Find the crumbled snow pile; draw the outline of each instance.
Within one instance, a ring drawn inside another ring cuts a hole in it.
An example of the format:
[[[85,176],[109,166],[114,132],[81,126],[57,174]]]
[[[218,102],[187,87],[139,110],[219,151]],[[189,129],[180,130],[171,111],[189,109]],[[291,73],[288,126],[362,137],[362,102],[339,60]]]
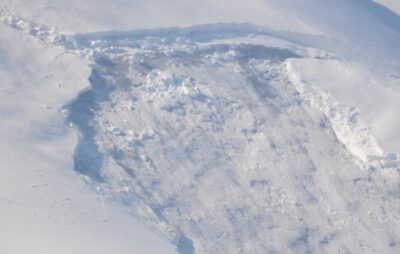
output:
[[[400,125],[398,116],[400,103],[396,60],[387,61],[379,68],[370,68],[371,59],[358,48],[353,55],[340,55],[351,51],[352,41],[342,41],[314,34],[309,37],[297,33],[281,32],[250,24],[223,23],[177,28],[100,32],[63,35],[53,28],[3,13],[5,25],[35,37],[47,45],[83,61],[90,67],[89,88],[83,90],[73,99],[64,102],[57,119],[63,120],[79,133],[70,166],[85,183],[84,188],[98,198],[105,221],[121,210],[137,221],[145,223],[149,238],[163,243],[172,254],[170,243],[175,244],[178,254],[211,253],[398,253],[400,249],[400,153],[396,127]],[[376,103],[373,96],[379,96],[383,102]],[[395,127],[382,128],[388,123]]]
[[[307,53],[298,55],[283,44],[279,47],[267,47],[269,38],[250,26],[221,25],[178,30],[149,31],[137,34],[133,33],[81,35],[76,38],[79,49],[89,52],[94,61],[91,82],[92,89],[83,93],[67,107],[70,111],[68,120],[78,128],[82,135],[74,157],[76,170],[86,176],[99,193],[131,208],[132,213],[167,235],[176,242],[182,253],[263,253],[267,251],[286,252],[333,252],[346,251],[352,240],[344,236],[350,232],[359,233],[362,244],[351,248],[361,252],[372,249],[389,251],[390,245],[382,244],[382,238],[371,237],[369,227],[376,227],[380,234],[395,238],[391,223],[397,220],[396,210],[399,204],[380,201],[391,192],[396,192],[397,185],[387,181],[397,173],[398,165],[394,159],[389,167],[382,150],[352,109],[342,108],[325,94],[313,89],[305,93],[287,59],[307,58],[314,53],[301,48],[296,51]],[[371,186],[379,186],[387,191],[375,193],[360,204],[360,197],[376,188]],[[251,41],[256,36],[260,44],[235,43],[231,41]],[[387,211],[384,216],[379,212],[386,204]],[[367,162],[381,160],[385,161],[378,165]],[[360,166],[370,171],[361,171]],[[235,30],[242,31],[232,35]]]

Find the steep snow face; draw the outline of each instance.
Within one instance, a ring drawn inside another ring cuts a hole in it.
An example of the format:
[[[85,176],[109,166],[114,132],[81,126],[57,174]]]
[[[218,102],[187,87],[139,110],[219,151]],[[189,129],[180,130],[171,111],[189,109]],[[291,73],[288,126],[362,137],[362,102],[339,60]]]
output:
[[[201,1],[90,1],[1,1],[0,13],[6,25],[36,37],[58,52],[61,64],[50,71],[62,76],[60,87],[66,82],[81,84],[86,74],[92,87],[83,91],[60,111],[80,134],[74,153],[74,142],[56,112],[71,94],[50,103],[42,94],[58,94],[39,78],[32,81],[40,89],[22,89],[35,98],[25,109],[37,110],[33,116],[21,115],[27,122],[11,122],[3,127],[5,146],[20,140],[9,134],[14,126],[36,130],[40,138],[33,143],[19,142],[29,147],[45,147],[36,163],[47,163],[49,154],[62,159],[62,164],[46,165],[62,172],[46,179],[30,202],[30,188],[23,188],[22,203],[29,201],[30,215],[22,214],[10,198],[20,190],[7,184],[3,185],[5,195],[0,200],[6,208],[5,218],[17,213],[15,221],[22,222],[6,241],[24,232],[27,239],[40,235],[35,247],[44,248],[46,239],[68,238],[67,246],[82,246],[75,232],[90,235],[85,242],[85,252],[112,252],[115,247],[121,252],[173,253],[173,247],[125,214],[130,213],[161,232],[176,244],[179,254],[207,253],[398,253],[400,248],[399,185],[398,93],[399,89],[399,17],[371,1],[274,1],[228,1]],[[26,165],[18,163],[3,172],[5,183],[15,183],[23,167],[30,179],[42,175]],[[221,22],[251,22],[263,26],[226,24],[122,32],[117,30]],[[57,203],[45,194],[51,192],[45,184],[50,181],[57,197],[65,194],[57,187],[68,178],[66,201]],[[50,223],[38,218],[35,207],[50,207],[55,219]],[[23,70],[32,77],[54,63],[45,62]],[[96,193],[100,201],[72,174],[72,167]],[[46,143],[49,133],[65,138],[65,142]],[[18,98],[11,85],[2,96]],[[23,231],[24,221],[33,221],[32,231]],[[73,222],[64,224],[64,206],[69,208],[66,216]],[[9,41],[3,53],[16,50]],[[18,154],[20,147],[15,145],[9,159]],[[59,30],[80,33],[69,35],[58,34]],[[47,122],[34,128],[37,118]],[[1,245],[15,253],[13,244]],[[75,87],[63,92],[75,93],[80,88]],[[4,117],[12,115],[5,104]],[[20,57],[35,63],[26,53]],[[37,230],[42,223],[47,226],[45,231]],[[80,74],[75,81],[70,79],[75,72]],[[108,32],[88,33],[98,30],[113,30]],[[51,147],[68,149],[54,152]],[[72,195],[73,205],[67,206]],[[14,159],[5,160],[9,166]],[[39,111],[42,101],[46,106]],[[52,175],[48,169],[44,175]]]
[[[394,253],[398,251],[399,231],[391,225],[398,223],[398,162],[393,156],[382,162],[383,152],[373,137],[350,111],[348,116],[338,105],[328,99],[309,104],[319,94],[301,86],[302,78],[295,78],[295,69],[286,67],[293,62],[316,57],[324,59],[328,53],[295,46],[288,42],[273,40],[252,26],[217,25],[183,29],[145,31],[138,33],[111,33],[76,36],[78,48],[88,51],[95,61],[91,78],[92,89],[83,93],[69,107],[69,119],[83,134],[75,154],[75,169],[86,176],[97,191],[110,199],[126,204],[133,213],[166,234],[177,243],[180,253],[304,253],[339,252]]]
[[[178,0],[170,1],[150,0],[146,1],[140,0],[87,0],[83,2],[78,0],[71,0],[67,2],[60,0],[37,0],[33,1],[17,0],[1,0],[0,5],[1,15],[13,15],[58,29],[66,33],[84,33],[100,31],[108,31],[142,29],[177,26],[181,27],[202,24],[225,22],[241,23],[246,22],[269,28],[273,33],[302,45],[325,49],[337,53],[348,60],[377,65],[379,62],[379,69],[398,73],[398,67],[400,56],[400,49],[397,45],[400,38],[400,18],[394,12],[371,0],[350,1],[346,0],[329,1],[311,0],[306,1],[294,0],[253,0],[244,2],[239,0],[214,0],[196,1]]]
[[[375,137],[379,140],[379,144],[375,141],[360,141],[360,145],[369,146],[370,151],[365,154],[370,155],[382,156],[379,146],[386,151],[392,153],[400,154],[400,143],[398,137],[398,132],[400,125],[398,114],[400,107],[400,94],[399,79],[395,76],[382,73],[377,73],[364,65],[352,63],[346,63],[335,60],[303,59],[299,61],[294,60],[290,62],[290,69],[298,74],[298,83],[302,83],[302,91],[308,91],[318,89],[322,92],[324,92],[339,104],[349,109],[349,117],[356,122],[358,118],[364,119],[364,127],[359,127],[365,130],[370,128],[371,133],[364,136]],[[362,136],[364,131],[358,129],[354,132]]]

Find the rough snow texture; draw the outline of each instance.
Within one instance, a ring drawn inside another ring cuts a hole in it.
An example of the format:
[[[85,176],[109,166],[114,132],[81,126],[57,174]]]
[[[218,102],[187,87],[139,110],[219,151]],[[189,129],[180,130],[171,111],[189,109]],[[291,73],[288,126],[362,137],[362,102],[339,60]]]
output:
[[[103,197],[96,195],[82,179],[72,171],[74,165],[72,156],[77,144],[76,132],[65,123],[65,112],[60,112],[61,108],[75,97],[89,84],[86,80],[91,71],[87,61],[54,46],[46,45],[32,37],[28,37],[16,30],[0,24],[0,78],[1,82],[0,95],[0,254],[42,254],[53,253],[68,254],[72,253],[81,254],[94,253],[103,254],[146,253],[150,254],[169,253],[176,253],[176,247],[158,233],[150,230],[144,225],[133,218],[121,205],[105,202]]]
[[[81,134],[74,153],[70,152],[75,170],[101,199],[105,208],[109,203],[118,206],[160,232],[175,244],[180,254],[205,253],[398,253],[400,249],[400,210],[399,141],[396,129],[399,124],[399,89],[398,58],[400,51],[392,44],[399,38],[399,17],[371,1],[346,2],[294,1],[299,10],[294,12],[288,1],[268,1],[274,15],[285,8],[303,22],[293,31],[281,31],[248,24],[219,24],[180,28],[155,29],[126,32],[117,31],[63,35],[48,26],[37,23],[10,13],[11,2],[5,1],[5,10],[2,14],[6,25],[37,37],[45,43],[59,45],[59,50],[90,61],[90,89],[84,90],[62,109],[66,121]],[[367,22],[368,29],[378,32],[374,38],[361,28],[355,32],[346,29],[346,24],[353,22]],[[111,236],[130,227],[115,222],[115,231],[105,229]],[[340,10],[325,20],[320,16],[329,12],[333,6]],[[273,24],[289,27],[291,23],[275,17]],[[125,250],[133,250],[140,239],[134,238]],[[129,24],[121,18],[111,28]],[[103,20],[86,29],[90,31],[102,26]],[[119,10],[123,1],[109,2]],[[251,1],[251,6],[265,6],[263,2]],[[261,24],[243,14],[242,19]],[[150,240],[158,241],[157,235],[149,234]],[[103,216],[110,218],[108,211],[103,207]],[[352,11],[354,20],[343,14]],[[142,6],[151,6],[158,1],[150,1]],[[86,6],[70,5],[82,11]],[[48,16],[51,21],[58,22],[56,17]],[[376,101],[376,94],[385,102]],[[135,5],[126,4],[127,10]]]

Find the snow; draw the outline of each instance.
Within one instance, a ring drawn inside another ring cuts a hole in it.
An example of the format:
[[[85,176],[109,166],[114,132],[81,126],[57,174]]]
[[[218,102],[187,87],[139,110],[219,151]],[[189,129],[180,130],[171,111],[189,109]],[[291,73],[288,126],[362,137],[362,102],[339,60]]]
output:
[[[328,61],[312,59],[307,60],[291,61],[292,68],[296,69],[301,75],[302,82],[305,82],[306,89],[311,86],[316,86],[328,93],[341,105],[349,107],[357,107],[357,112],[371,129],[372,135],[380,141],[380,146],[386,151],[400,154],[400,144],[397,138],[400,124],[397,114],[400,107],[400,95],[398,87],[399,81],[394,77],[379,73],[377,73],[363,65],[352,63],[344,63],[333,60]],[[358,129],[357,133],[362,133]]]
[[[400,80],[399,15],[372,1],[262,0],[242,1],[141,1],[137,0],[93,1],[2,0],[0,4],[1,27],[0,116],[4,123],[0,126],[0,226],[0,252],[11,253],[288,253],[398,253],[400,248],[399,203],[400,140],[397,131],[400,126]]]
[[[298,30],[308,30],[307,26],[300,23],[293,17],[280,18],[279,5],[270,0],[268,4],[262,1],[253,1],[245,2],[238,0],[225,0],[215,1],[211,0],[197,1],[176,0],[170,1],[148,0],[149,1],[135,0],[130,1],[124,0],[88,0],[84,2],[77,0],[71,0],[67,2],[60,0],[37,0],[28,2],[23,0],[3,0],[2,4],[5,11],[13,13],[20,17],[31,20],[36,20],[41,23],[54,25],[67,32],[91,32],[113,30],[125,30],[180,26],[189,26],[199,24],[225,22],[243,22],[249,21],[256,24],[265,22],[265,17],[270,17],[269,22],[276,28],[292,27]]]
[[[352,240],[343,236],[358,233],[362,245],[351,248],[358,252],[367,252],[373,248],[378,252],[392,252],[385,238],[396,238],[388,218],[396,219],[396,202],[390,203],[390,208],[380,201],[385,192],[397,192],[395,185],[385,183],[391,176],[397,178],[397,160],[386,156],[365,126],[356,119],[357,112],[343,110],[330,100],[307,105],[302,102],[302,94],[293,77],[293,70],[286,69],[287,64],[298,61],[303,65],[303,58],[316,53],[305,48],[297,50],[307,54],[302,57],[288,50],[292,45],[281,42],[281,49],[256,45],[215,43],[208,26],[185,30],[178,29],[150,37],[127,33],[117,34],[95,34],[89,37],[79,37],[83,46],[94,45],[85,40],[102,41],[92,54],[98,57],[94,68],[96,75],[92,77],[93,95],[82,95],[72,106],[71,116],[77,115],[75,108],[82,110],[89,97],[97,106],[89,127],[81,116],[71,121],[89,135],[103,161],[103,167],[86,169],[83,174],[100,176],[98,186],[103,194],[118,199],[133,209],[134,213],[161,231],[176,238],[184,236],[195,252],[262,253],[268,250],[280,252],[320,252],[327,248],[332,252],[343,251]],[[362,192],[373,190],[364,179],[369,177],[384,190],[366,198]],[[220,36],[236,29],[231,24],[211,27],[216,31],[217,41],[221,41]],[[371,235],[369,227],[380,229],[381,238]],[[232,41],[248,41],[245,31]],[[326,119],[333,110],[340,112],[332,119]],[[379,209],[385,209],[385,215],[380,214]],[[353,221],[355,216],[363,222]],[[257,41],[264,39],[261,33]],[[323,223],[330,220],[333,224]]]
[[[41,45],[36,39],[23,36],[18,32],[1,25],[1,67],[0,75],[2,82],[1,90],[0,165],[0,253],[126,253],[130,252],[143,253],[175,253],[175,247],[162,237],[133,218],[117,204],[109,203],[105,204],[102,197],[98,196],[71,170],[73,166],[72,157],[76,144],[76,134],[72,129],[67,127],[59,110],[62,106],[76,96],[79,91],[88,85],[86,79],[90,72],[86,61],[74,55],[68,54],[57,48]]]
[[[384,6],[392,11],[398,13],[396,14],[400,14],[400,2],[395,0],[376,0],[374,1]]]

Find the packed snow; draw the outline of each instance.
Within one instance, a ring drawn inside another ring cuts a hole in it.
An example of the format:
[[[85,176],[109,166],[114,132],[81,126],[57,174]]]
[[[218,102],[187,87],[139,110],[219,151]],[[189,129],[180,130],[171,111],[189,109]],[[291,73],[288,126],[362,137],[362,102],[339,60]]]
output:
[[[386,1],[385,7],[373,1],[301,1],[253,0],[245,4],[241,1],[99,1],[43,1],[2,0],[0,4],[1,53],[0,128],[0,253],[177,253],[182,254],[215,253],[398,253],[400,249],[400,116],[400,21],[394,2]]]
[[[76,132],[65,124],[61,108],[87,86],[87,77],[90,73],[89,63],[76,55],[67,53],[56,47],[43,44],[34,38],[27,37],[14,29],[2,25],[0,41],[1,68],[0,75],[2,83],[0,93],[0,117],[1,121],[0,134],[0,253],[8,254],[45,253],[143,253],[176,253],[174,246],[158,233],[149,229],[143,223],[136,220],[121,206],[105,202],[101,196],[97,196],[85,183],[83,178],[73,173],[73,153],[77,143]]]

